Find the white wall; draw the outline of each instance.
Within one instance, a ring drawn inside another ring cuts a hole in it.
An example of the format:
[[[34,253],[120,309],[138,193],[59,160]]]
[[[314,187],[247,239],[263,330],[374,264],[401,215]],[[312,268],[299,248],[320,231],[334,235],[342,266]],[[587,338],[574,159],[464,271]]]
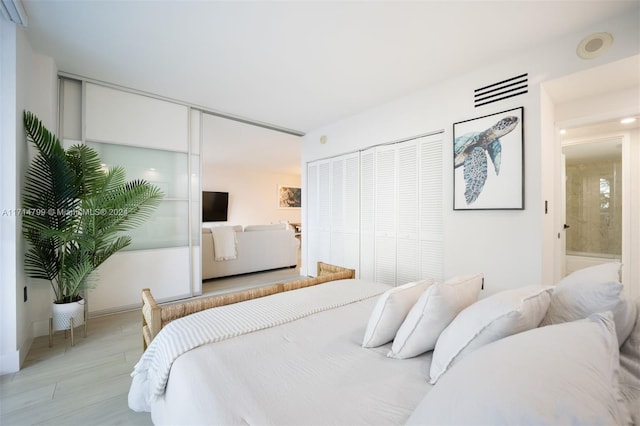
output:
[[[56,69],[52,59],[34,54],[21,28],[4,20],[0,20],[0,112],[1,146],[0,169],[2,185],[0,195],[1,210],[0,223],[1,244],[0,249],[0,284],[2,297],[0,308],[0,374],[17,371],[27,354],[34,335],[33,325],[42,317],[48,318],[51,300],[47,286],[32,285],[23,272],[24,243],[21,235],[21,220],[15,213],[20,206],[20,191],[27,165],[28,151],[22,123],[24,109],[28,109],[35,113],[49,129],[55,129]],[[30,299],[25,303],[23,299],[23,289],[26,285]]]
[[[485,273],[485,288],[490,292],[527,284],[548,284],[552,273],[547,270],[553,267],[543,255],[544,251],[553,249],[542,244],[553,239],[544,233],[554,232],[543,219],[544,200],[554,200],[557,185],[550,185],[542,176],[548,160],[542,156],[554,151],[546,129],[542,128],[544,112],[541,102],[540,84],[546,80],[638,53],[638,24],[635,16],[623,16],[615,20],[599,24],[539,48],[523,51],[521,56],[512,57],[490,67],[479,69],[333,124],[311,131],[303,139],[302,166],[303,198],[306,175],[304,166],[307,162],[444,128],[444,200],[445,276],[480,271]],[[452,211],[452,123],[510,109],[524,105],[525,207],[524,211]],[[529,73],[529,94],[477,108],[473,108],[473,91],[477,88],[523,73]],[[603,57],[587,62],[575,56],[575,47],[586,34],[605,30],[611,32],[617,42]],[[325,134],[327,143],[322,145],[319,138]],[[303,251],[306,251],[305,238],[303,234]]]
[[[18,277],[16,246],[18,238],[17,231],[18,219],[10,212],[17,208],[17,187],[9,183],[16,181],[17,167],[17,107],[16,103],[17,91],[16,85],[17,33],[15,26],[0,18],[0,138],[4,142],[0,144],[0,176],[3,183],[0,187],[0,202],[3,213],[0,217],[0,291],[1,297],[0,304],[0,374],[8,373],[19,369],[20,356],[18,351],[17,340],[16,292]],[[5,214],[8,209],[9,213]]]
[[[31,72],[30,81],[26,83],[30,89],[30,105],[24,108],[36,114],[47,128],[55,132],[57,128],[57,68],[52,58],[38,54],[33,54],[29,65]],[[48,334],[48,321],[51,314],[51,303],[54,297],[49,281],[27,278],[29,298],[28,302],[29,308],[29,320],[24,324],[29,324],[31,328],[29,331],[32,337]],[[24,163],[24,171],[18,174],[18,187],[22,188],[22,180],[28,166]],[[29,144],[29,160],[35,153],[35,149]],[[20,247],[24,247],[22,237],[19,241]],[[20,303],[22,294],[18,292],[17,296]],[[17,267],[22,270],[22,259]],[[20,254],[25,249],[20,249]],[[29,162],[25,159],[23,163]]]
[[[202,164],[202,191],[216,191],[229,192],[229,200],[228,221],[224,224],[243,225],[277,223],[283,221],[300,222],[301,214],[300,209],[279,209],[277,202],[277,193],[278,185],[284,185],[296,187],[300,187],[300,176],[250,169]],[[214,226],[224,222],[207,222],[206,226]]]

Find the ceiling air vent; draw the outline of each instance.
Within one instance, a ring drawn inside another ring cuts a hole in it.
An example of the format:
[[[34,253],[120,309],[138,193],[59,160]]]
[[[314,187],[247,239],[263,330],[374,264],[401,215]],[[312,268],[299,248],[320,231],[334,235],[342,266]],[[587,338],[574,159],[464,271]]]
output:
[[[528,91],[528,73],[520,75],[474,90],[474,99],[475,107],[477,107],[527,93]]]

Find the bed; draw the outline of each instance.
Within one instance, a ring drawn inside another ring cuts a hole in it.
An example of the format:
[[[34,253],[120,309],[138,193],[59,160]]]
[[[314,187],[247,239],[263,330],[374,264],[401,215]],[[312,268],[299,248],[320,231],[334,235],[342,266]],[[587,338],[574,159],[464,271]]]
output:
[[[280,282],[249,289],[200,298],[181,302],[159,305],[148,288],[142,289],[142,305],[141,309],[142,319],[142,335],[143,351],[150,343],[162,328],[174,320],[188,315],[208,309],[237,303],[278,293],[316,285],[334,280],[355,278],[355,270],[349,268],[318,261],[315,277],[301,277],[297,279]]]
[[[617,308],[573,321],[556,322],[549,315],[557,289],[530,286],[478,299],[480,280],[476,276],[465,297],[455,285],[471,282],[468,276],[439,283],[428,280],[392,288],[382,284],[354,279],[339,280],[199,312],[171,322],[153,339],[132,374],[133,380],[129,395],[129,406],[136,411],[150,411],[154,424],[249,424],[253,425],[348,424],[518,424],[527,423],[622,424],[640,421],[636,408],[640,400],[640,332],[637,322],[637,303],[625,303],[622,315]],[[452,320],[442,320],[445,300],[458,302]],[[618,322],[625,320],[628,334],[619,350]],[[429,341],[436,347],[415,355],[415,347]],[[405,338],[400,348],[395,348],[402,334]],[[438,311],[437,321],[426,313]],[[405,331],[407,322],[411,325],[408,340]],[[379,345],[392,333],[392,340]],[[549,326],[537,327],[544,320]],[[434,337],[433,328],[441,328]]]

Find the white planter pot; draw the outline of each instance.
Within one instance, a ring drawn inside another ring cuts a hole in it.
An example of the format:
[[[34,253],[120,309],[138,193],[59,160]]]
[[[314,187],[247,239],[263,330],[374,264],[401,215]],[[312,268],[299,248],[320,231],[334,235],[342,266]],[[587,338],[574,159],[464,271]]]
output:
[[[74,318],[74,327],[84,324],[84,306],[85,302],[82,298],[82,300],[75,302],[61,304],[53,303],[52,306],[52,317],[53,319],[52,324],[53,330],[67,330],[71,328],[71,323],[70,319]]]

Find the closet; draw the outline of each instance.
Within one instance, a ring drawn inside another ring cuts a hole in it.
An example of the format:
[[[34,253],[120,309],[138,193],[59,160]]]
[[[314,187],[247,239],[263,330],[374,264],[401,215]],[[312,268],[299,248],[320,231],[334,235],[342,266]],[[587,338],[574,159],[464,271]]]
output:
[[[308,163],[307,174],[308,228],[307,255],[308,265],[313,265],[319,260],[356,269],[359,278],[397,285],[426,277],[442,279],[443,269],[442,133],[437,133],[395,143],[376,146],[357,152]]]

